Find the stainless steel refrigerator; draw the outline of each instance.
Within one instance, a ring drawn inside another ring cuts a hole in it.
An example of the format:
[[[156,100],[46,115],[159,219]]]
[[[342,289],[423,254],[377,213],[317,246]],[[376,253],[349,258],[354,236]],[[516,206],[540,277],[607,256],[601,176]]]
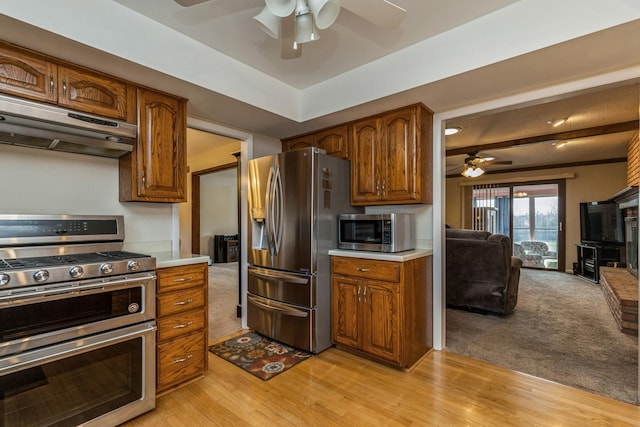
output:
[[[318,353],[331,346],[331,297],[329,249],[337,248],[337,216],[341,213],[358,213],[363,209],[350,206],[350,165],[348,161],[330,156],[315,148],[308,148],[255,159],[249,161],[248,287],[247,324],[257,332],[300,349]]]

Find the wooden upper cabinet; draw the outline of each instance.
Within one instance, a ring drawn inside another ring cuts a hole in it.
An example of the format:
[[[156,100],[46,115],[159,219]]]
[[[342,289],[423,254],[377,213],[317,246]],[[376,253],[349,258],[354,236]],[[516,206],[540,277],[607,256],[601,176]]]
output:
[[[135,91],[129,83],[111,76],[80,67],[75,67],[26,49],[0,42],[0,92],[33,100],[55,104],[71,109],[101,116],[134,122],[136,118]]]
[[[57,99],[56,85],[57,81],[57,65],[48,58],[33,52],[0,42],[0,92],[7,94],[44,102],[55,103]]]
[[[348,129],[348,125],[344,124],[336,127],[323,130],[315,133],[283,140],[282,145],[283,151],[288,151],[315,146],[324,150],[330,155],[341,158],[349,158]]]
[[[139,134],[137,143],[132,153],[120,158],[120,201],[175,202],[186,202],[186,147],[185,143],[186,125],[186,100],[148,89],[138,88],[138,118]]]
[[[58,104],[76,110],[107,117],[130,121],[135,121],[135,98],[134,91],[127,82],[116,79],[112,77],[82,69],[69,67],[58,66]]]
[[[432,178],[430,169],[432,154],[432,112],[422,105],[418,104],[355,122],[352,126],[351,169],[352,178],[351,185],[351,200],[353,205],[369,205],[430,203],[432,198]]]

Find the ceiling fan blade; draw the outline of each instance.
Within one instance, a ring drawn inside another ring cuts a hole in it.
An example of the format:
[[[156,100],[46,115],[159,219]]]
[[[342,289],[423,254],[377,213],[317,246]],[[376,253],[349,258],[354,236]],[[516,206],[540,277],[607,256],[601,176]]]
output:
[[[513,161],[507,160],[503,161],[487,161],[482,164],[484,165],[511,165]]]
[[[295,45],[295,17],[293,13],[289,16],[281,19],[280,39],[281,43],[281,59],[295,59],[301,57],[302,53],[302,45],[300,44]]]
[[[184,7],[188,7],[196,5],[207,1],[209,0],[173,0],[177,3]]]
[[[381,27],[389,29],[398,26],[404,19],[406,15],[406,10],[398,6],[387,0],[342,0],[341,6],[344,8]]]

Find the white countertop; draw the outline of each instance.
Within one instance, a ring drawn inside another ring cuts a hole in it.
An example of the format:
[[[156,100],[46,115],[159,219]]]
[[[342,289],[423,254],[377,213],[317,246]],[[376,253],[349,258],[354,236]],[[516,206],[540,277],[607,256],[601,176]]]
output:
[[[414,259],[432,255],[434,250],[430,249],[416,249],[407,251],[392,253],[365,251],[334,249],[328,251],[328,254],[332,256],[337,256],[358,258],[380,260],[404,262]]]
[[[206,255],[195,255],[187,253],[181,253],[169,251],[165,251],[161,252],[152,252],[147,254],[156,258],[156,268],[161,268],[202,263],[209,263],[210,257]]]

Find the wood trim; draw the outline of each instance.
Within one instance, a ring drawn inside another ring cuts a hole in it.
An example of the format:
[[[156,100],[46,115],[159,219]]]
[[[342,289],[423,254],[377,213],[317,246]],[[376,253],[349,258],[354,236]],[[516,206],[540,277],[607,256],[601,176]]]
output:
[[[445,151],[446,157],[465,154],[476,151],[485,151],[485,150],[506,148],[515,146],[532,144],[556,140],[561,140],[582,138],[592,136],[610,134],[637,130],[640,123],[638,120],[616,123],[588,128],[536,136],[478,145],[451,149]]]
[[[192,171],[191,178],[191,250],[193,254],[200,254],[200,207],[201,203],[200,190],[200,177],[213,172],[235,168],[239,166],[238,162],[233,162],[193,172]]]

